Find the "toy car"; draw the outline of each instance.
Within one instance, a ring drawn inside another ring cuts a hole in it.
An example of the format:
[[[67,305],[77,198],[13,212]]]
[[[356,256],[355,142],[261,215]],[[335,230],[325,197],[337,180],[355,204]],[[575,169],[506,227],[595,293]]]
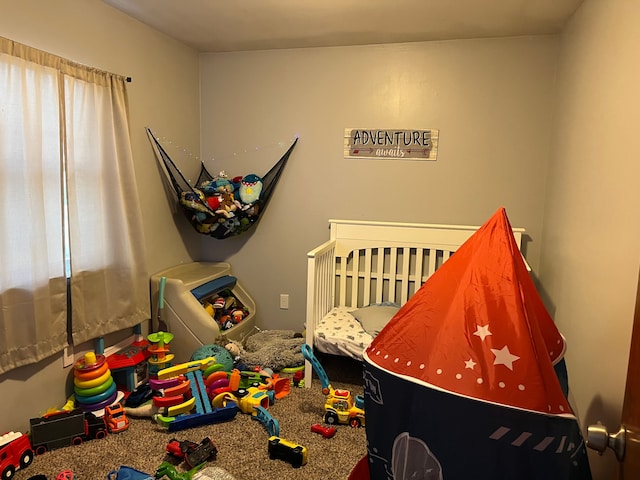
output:
[[[197,448],[198,444],[187,440],[181,441],[174,438],[169,441],[166,447],[166,451],[177,458],[183,459],[188,451],[191,451]]]
[[[9,432],[0,436],[0,474],[2,479],[10,479],[14,477],[16,470],[25,468],[33,462],[34,455],[31,444],[27,435],[19,432]]]
[[[324,438],[332,438],[336,433],[336,428],[333,426],[325,426],[318,423],[311,425],[311,432],[317,433],[321,434]]]
[[[192,468],[206,461],[215,460],[217,456],[218,451],[216,446],[208,436],[202,440],[200,444],[186,440],[187,441],[180,441],[174,438],[170,440],[166,447],[167,452],[178,458],[184,459],[187,465]]]
[[[138,407],[153,397],[153,391],[148,384],[143,384],[131,392],[126,398],[124,404],[127,407]]]
[[[209,437],[205,437],[201,442],[194,450],[187,453],[185,459],[186,464],[191,468],[193,468],[203,463],[203,462],[216,459],[218,450],[215,444],[211,441]]]
[[[294,468],[298,468],[307,463],[307,448],[289,441],[280,437],[275,436],[271,436],[268,441],[268,451],[270,459],[280,459],[289,462]]]
[[[129,419],[126,417],[124,408],[121,403],[117,402],[116,404],[106,407],[104,417],[105,423],[110,433],[116,433],[121,432],[125,430],[129,427]]]
[[[326,395],[324,407],[325,411],[323,419],[324,423],[331,425],[338,424],[347,424],[354,428],[365,426],[364,395],[352,395],[349,390],[339,389],[334,389],[331,385],[324,369],[313,353],[312,348],[307,344],[303,344],[300,348],[305,359],[309,361],[321,380],[323,393]]]

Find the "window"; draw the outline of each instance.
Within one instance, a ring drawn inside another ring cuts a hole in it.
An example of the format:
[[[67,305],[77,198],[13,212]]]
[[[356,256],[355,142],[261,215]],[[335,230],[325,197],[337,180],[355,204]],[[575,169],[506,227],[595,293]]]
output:
[[[69,335],[77,344],[139,323],[148,317],[148,278],[144,257],[144,242],[129,135],[126,82],[123,77],[83,66],[0,37],[0,206],[0,373],[41,359],[64,349]],[[70,313],[67,304],[67,295],[70,299]],[[67,317],[71,319],[68,332]]]

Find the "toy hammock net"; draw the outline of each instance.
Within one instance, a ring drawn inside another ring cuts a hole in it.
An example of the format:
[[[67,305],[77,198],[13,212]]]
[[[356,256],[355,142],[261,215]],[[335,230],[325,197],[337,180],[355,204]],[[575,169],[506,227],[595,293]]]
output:
[[[222,172],[216,177],[209,173],[202,162],[199,176],[194,186],[188,182],[148,127],[147,132],[158,161],[164,173],[169,188],[175,196],[178,207],[197,232],[219,239],[223,239],[243,233],[255,224],[266,207],[287,162],[297,142],[297,137],[288,149],[266,174],[262,176],[251,174],[229,178]]]

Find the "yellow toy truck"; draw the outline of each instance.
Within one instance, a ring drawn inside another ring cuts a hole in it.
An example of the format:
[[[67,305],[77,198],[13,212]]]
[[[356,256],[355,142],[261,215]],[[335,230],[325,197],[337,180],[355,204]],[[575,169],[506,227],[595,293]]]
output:
[[[339,424],[347,424],[354,428],[365,426],[364,397],[360,395],[352,395],[350,391],[341,389],[334,389],[329,382],[326,372],[313,353],[312,348],[307,344],[303,344],[301,348],[303,356],[311,363],[321,382],[323,392],[326,396],[324,408],[325,409],[324,422],[330,425]]]

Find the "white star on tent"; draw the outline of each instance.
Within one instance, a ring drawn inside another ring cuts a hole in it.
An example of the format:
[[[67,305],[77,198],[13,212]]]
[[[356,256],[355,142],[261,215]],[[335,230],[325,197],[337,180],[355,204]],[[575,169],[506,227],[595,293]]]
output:
[[[519,359],[521,357],[511,354],[511,353],[506,345],[500,350],[496,349],[491,349],[495,356],[494,365],[502,364],[511,370],[513,370],[513,362]]]
[[[485,337],[493,334],[489,331],[489,325],[485,325],[483,326],[477,325],[477,330],[472,334],[479,336],[484,342]]]
[[[475,365],[476,365],[476,361],[475,363],[472,359],[468,359],[470,360],[465,361],[465,368],[473,370]]]

